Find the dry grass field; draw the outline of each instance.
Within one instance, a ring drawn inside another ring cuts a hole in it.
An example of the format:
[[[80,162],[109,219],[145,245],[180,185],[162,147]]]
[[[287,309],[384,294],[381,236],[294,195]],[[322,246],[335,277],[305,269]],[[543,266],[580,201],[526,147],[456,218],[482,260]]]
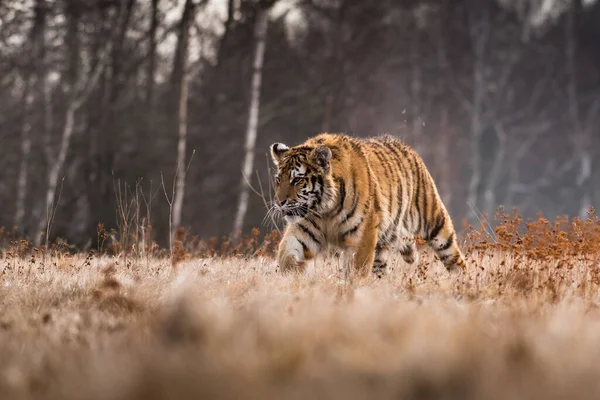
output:
[[[16,242],[6,246],[0,266],[0,399],[403,399],[583,399],[600,398],[600,223],[592,212],[589,219],[524,222],[516,215],[500,216],[503,220],[497,230],[473,229],[462,239],[470,269],[461,276],[449,276],[426,248],[422,248],[419,266],[408,266],[398,257],[390,275],[380,280],[351,277],[337,258],[312,261],[302,274],[280,275],[270,254],[274,242],[260,249],[254,238],[239,255],[222,244],[218,253],[211,244],[175,242],[175,261],[163,253],[139,256],[98,251],[94,254],[70,254],[59,246],[47,251]]]

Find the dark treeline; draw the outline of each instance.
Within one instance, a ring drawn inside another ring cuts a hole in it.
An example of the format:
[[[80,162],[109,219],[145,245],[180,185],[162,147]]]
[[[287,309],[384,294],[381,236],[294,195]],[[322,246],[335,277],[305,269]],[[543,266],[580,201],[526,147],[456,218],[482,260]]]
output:
[[[155,237],[164,244],[168,237],[170,211],[173,227],[182,226],[204,238],[231,234],[240,204],[243,167],[251,168],[251,184],[269,200],[268,145],[276,140],[294,145],[321,131],[344,132],[361,137],[386,133],[401,137],[422,153],[454,218],[476,223],[478,213],[493,214],[499,205],[518,208],[524,216],[582,215],[600,199],[600,163],[595,161],[600,142],[600,3],[586,1],[482,0],[301,0],[293,2],[269,0],[3,0],[0,5],[0,131],[3,155],[0,161],[0,225],[17,229],[35,241],[47,227],[48,211],[55,213],[51,234],[81,245],[96,238],[97,222],[122,230],[125,221],[150,216]],[[257,226],[267,231],[264,200],[250,189],[246,214],[241,214],[244,230]],[[139,216],[130,205],[137,195]]]

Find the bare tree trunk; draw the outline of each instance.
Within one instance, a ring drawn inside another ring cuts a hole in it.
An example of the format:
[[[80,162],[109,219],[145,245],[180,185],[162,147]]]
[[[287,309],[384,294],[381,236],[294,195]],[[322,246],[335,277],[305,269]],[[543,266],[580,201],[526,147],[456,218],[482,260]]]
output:
[[[21,157],[18,176],[17,187],[17,195],[15,216],[14,223],[19,232],[24,233],[24,229],[23,225],[25,213],[27,190],[29,160],[31,149],[31,125],[33,98],[33,94],[31,93],[32,79],[31,73],[25,83],[23,104],[24,112],[23,125],[21,131]]]
[[[183,72],[180,92],[179,111],[179,129],[177,153],[177,173],[176,190],[173,203],[173,223],[175,227],[179,227],[181,225],[181,221],[183,202],[185,191],[185,178],[187,172],[185,166],[187,135],[187,112],[188,90],[188,71]]]
[[[196,8],[196,4],[191,0],[187,0],[184,9],[181,19],[181,27],[177,51],[175,58],[180,61],[174,63],[173,77],[179,78],[178,128],[177,163],[176,189],[173,200],[173,214],[172,219],[174,227],[179,227],[181,222],[183,203],[185,192],[185,182],[186,170],[185,166],[187,138],[187,113],[188,91],[188,67],[187,63],[189,55],[190,27],[194,19]]]
[[[471,17],[470,24],[470,33],[474,46],[473,84],[471,113],[470,132],[472,149],[471,160],[471,174],[468,186],[468,192],[467,199],[470,207],[477,207],[479,198],[478,192],[481,181],[482,166],[481,159],[481,143],[483,127],[482,115],[485,92],[484,61],[487,37],[489,33],[489,21],[486,14],[480,18]]]
[[[187,107],[188,93],[187,72],[183,74],[180,94],[179,113],[179,131],[177,153],[177,172],[176,190],[173,203],[173,223],[175,227],[179,227],[181,224],[181,220],[184,196],[185,194],[185,181],[186,171],[185,165],[187,134]]]
[[[242,171],[241,187],[241,191],[234,221],[233,233],[236,234],[242,230],[244,221],[248,206],[250,188],[248,183],[251,179],[252,171],[254,163],[254,156],[259,114],[260,100],[260,90],[261,86],[263,62],[266,43],[266,37],[268,26],[269,14],[269,10],[259,8],[256,16],[254,36],[256,44],[253,63],[253,72],[251,90],[251,96],[246,134],[245,147],[244,146],[245,154]]]
[[[55,159],[55,161],[50,167],[47,180],[47,187],[44,205],[45,203],[46,218],[41,218],[38,225],[37,233],[35,244],[38,247],[41,243],[41,235],[45,235],[46,242],[49,240],[47,232],[54,207],[54,200],[60,172],[64,164],[72,135],[74,131],[75,112],[76,108],[73,102],[67,109],[65,117],[65,125],[63,129],[60,147],[58,155]]]
[[[586,218],[591,205],[591,198],[590,191],[587,184],[590,182],[592,175],[592,158],[588,150],[581,150],[579,155],[580,159],[580,164],[576,182],[577,185],[580,189],[581,195],[579,211],[579,216],[582,218]]]
[[[43,148],[47,166],[51,165],[55,162],[51,147],[52,139],[53,118],[52,109],[52,94],[47,75],[44,73],[40,81],[42,88],[44,100],[44,117]]]
[[[149,52],[148,57],[149,57],[146,88],[146,99],[147,106],[151,111],[154,107],[154,92],[155,82],[156,60],[157,39],[156,39],[158,24],[158,6],[159,0],[152,0],[151,11],[151,22],[149,34],[150,39]]]
[[[181,221],[183,202],[185,191],[185,182],[186,170],[185,166],[187,135],[187,113],[188,91],[188,72],[184,65],[184,70],[182,74],[180,88],[179,113],[179,127],[177,153],[177,173],[176,190],[173,203],[173,225],[178,228],[181,224]]]
[[[493,216],[494,210],[496,207],[496,191],[502,172],[502,167],[505,162],[506,155],[507,135],[503,128],[499,123],[494,127],[498,142],[492,167],[489,175],[487,179],[483,197],[484,202],[483,209],[483,213],[487,215],[490,220]]]
[[[577,54],[574,22],[575,16],[575,10],[571,9],[568,13],[566,24],[566,42],[565,57],[568,80],[567,92],[569,108],[568,109],[570,120],[574,133],[572,137],[573,145],[579,165],[579,170],[576,177],[576,181],[577,191],[580,197],[578,213],[581,218],[585,218],[591,204],[591,197],[589,185],[592,174],[592,157],[590,153],[591,138],[589,134],[589,127],[583,123],[580,108],[578,94],[578,87],[576,65],[576,58]]]

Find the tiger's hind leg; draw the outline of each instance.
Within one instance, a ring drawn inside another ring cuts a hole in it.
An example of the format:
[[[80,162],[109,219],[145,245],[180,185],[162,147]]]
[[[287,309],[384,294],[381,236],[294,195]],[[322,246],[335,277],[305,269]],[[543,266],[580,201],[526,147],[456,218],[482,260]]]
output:
[[[453,273],[463,271],[466,269],[466,263],[463,255],[458,245],[455,230],[448,216],[445,216],[440,218],[429,233],[427,242],[434,251],[447,270]]]
[[[408,264],[418,264],[419,256],[414,235],[408,234],[406,230],[402,229],[400,231],[400,238],[397,245],[398,250],[404,261]]]
[[[372,272],[374,276],[378,278],[382,278],[386,274],[388,270],[389,252],[389,245],[381,241],[379,241],[376,246],[375,250],[375,254],[372,268]]]
[[[417,250],[416,245],[414,241],[407,241],[402,243],[399,247],[399,251],[404,261],[409,264],[413,264],[417,263],[418,265],[419,254]]]
[[[393,248],[399,250],[400,254],[405,262],[409,264],[418,263],[419,255],[416,246],[415,241],[410,239],[401,241],[397,241],[393,239],[391,243],[386,243],[382,241],[378,242],[375,249],[375,256],[373,264],[373,274],[378,278],[380,278],[387,274],[390,269],[390,255]]]

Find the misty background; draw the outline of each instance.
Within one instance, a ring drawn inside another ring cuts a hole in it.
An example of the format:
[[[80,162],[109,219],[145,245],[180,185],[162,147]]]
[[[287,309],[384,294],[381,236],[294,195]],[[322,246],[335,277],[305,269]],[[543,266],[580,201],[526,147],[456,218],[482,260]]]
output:
[[[39,243],[53,215],[51,233],[81,246],[96,239],[98,221],[115,230],[126,220],[141,218],[152,225],[153,237],[164,244],[171,229],[180,226],[203,238],[228,235],[242,226],[244,233],[257,226],[265,233],[274,228],[264,219],[266,208],[260,190],[269,201],[269,144],[278,140],[293,146],[320,132],[343,132],[360,137],[386,133],[402,138],[422,154],[459,229],[464,221],[477,224],[479,213],[493,215],[499,205],[533,218],[541,211],[550,219],[558,215],[581,216],[600,199],[600,163],[596,161],[600,143],[600,2],[579,0],[377,0],[2,0],[0,8],[0,226],[15,227],[19,233]]]

